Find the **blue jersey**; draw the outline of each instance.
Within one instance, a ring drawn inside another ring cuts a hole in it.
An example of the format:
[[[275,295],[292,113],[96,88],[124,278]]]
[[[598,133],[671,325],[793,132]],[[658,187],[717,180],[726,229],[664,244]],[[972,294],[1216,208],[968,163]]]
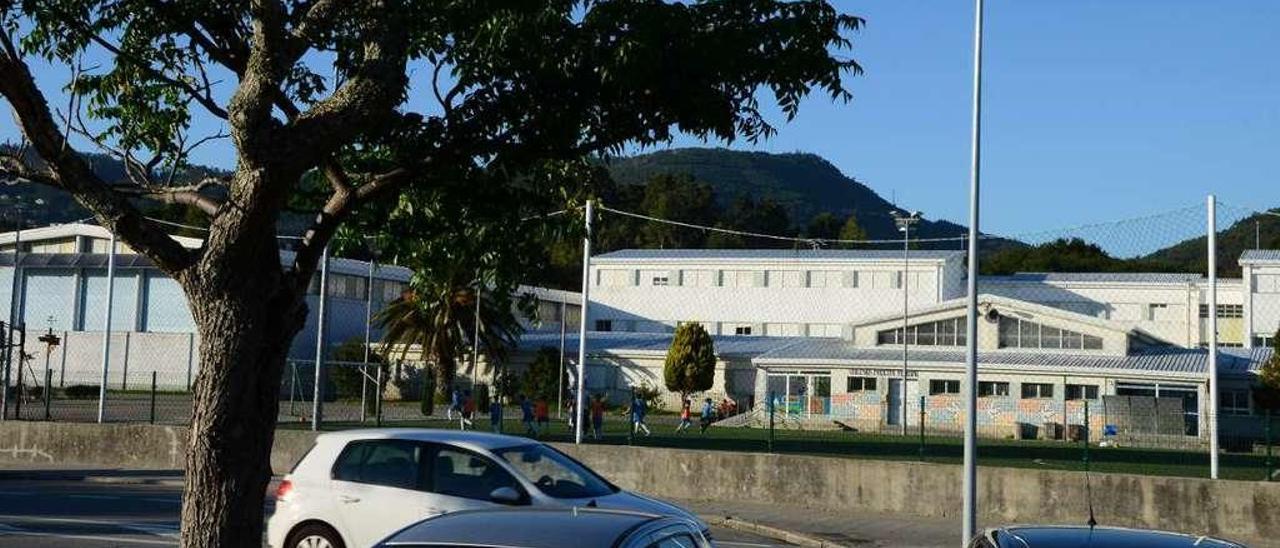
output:
[[[647,413],[647,405],[642,399],[637,399],[633,402],[632,409],[632,415],[633,421],[642,421],[645,417]]]
[[[534,419],[534,414],[532,404],[528,399],[521,402],[522,420],[526,422],[532,422]]]
[[[701,417],[704,419],[711,419],[714,415],[714,409],[712,403],[706,402],[702,408]]]

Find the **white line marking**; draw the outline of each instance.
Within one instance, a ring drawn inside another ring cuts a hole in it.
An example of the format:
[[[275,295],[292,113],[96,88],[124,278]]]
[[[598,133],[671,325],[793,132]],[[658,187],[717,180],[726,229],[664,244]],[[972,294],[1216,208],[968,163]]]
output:
[[[100,541],[113,543],[117,545],[122,544],[137,544],[152,545],[177,546],[178,542],[157,540],[125,538],[109,536],[65,534],[19,530],[10,530],[8,531],[0,531],[0,536],[28,536],[47,537],[67,539]]]

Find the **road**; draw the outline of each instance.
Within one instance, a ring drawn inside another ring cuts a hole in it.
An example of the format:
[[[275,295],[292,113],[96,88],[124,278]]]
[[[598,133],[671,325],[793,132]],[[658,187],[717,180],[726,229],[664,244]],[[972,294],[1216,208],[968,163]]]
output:
[[[15,480],[0,480],[0,545],[9,548],[44,548],[73,546],[90,548],[168,546],[177,546],[180,505],[180,487],[169,481],[156,485],[129,483],[103,483],[79,480]],[[719,546],[730,548],[765,548],[788,545],[768,538],[716,527],[713,532]]]

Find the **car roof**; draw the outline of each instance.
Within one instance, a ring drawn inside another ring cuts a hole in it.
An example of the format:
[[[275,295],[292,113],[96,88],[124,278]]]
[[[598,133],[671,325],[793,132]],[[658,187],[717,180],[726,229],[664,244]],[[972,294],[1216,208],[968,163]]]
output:
[[[524,509],[488,509],[454,512],[432,517],[401,530],[384,541],[380,546],[409,546],[421,544],[437,545],[496,546],[530,548],[557,548],[569,545],[610,547],[614,545],[632,531],[649,523],[672,519],[644,513],[613,510],[574,508],[528,508]]]
[[[375,429],[356,429],[325,433],[317,436],[317,442],[331,442],[346,443],[360,440],[391,439],[448,443],[459,446],[475,449],[491,450],[515,446],[538,443],[528,438],[472,431],[415,428],[379,428]]]
[[[1069,548],[1084,547],[1165,548],[1243,548],[1239,544],[1209,537],[1170,532],[1113,527],[1096,527],[1065,525],[1023,525],[992,529],[987,534],[1002,548]]]

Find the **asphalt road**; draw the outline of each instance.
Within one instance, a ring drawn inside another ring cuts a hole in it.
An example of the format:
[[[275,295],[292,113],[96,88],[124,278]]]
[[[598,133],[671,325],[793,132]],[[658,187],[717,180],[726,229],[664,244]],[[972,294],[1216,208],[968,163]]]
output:
[[[59,547],[72,546],[92,548],[160,546],[177,546],[178,520],[180,510],[180,487],[172,484],[154,485],[127,483],[104,483],[76,480],[1,480],[0,485],[0,545],[9,548]],[[714,528],[713,533],[719,546],[730,548],[764,548],[789,545],[767,538],[722,528]]]

